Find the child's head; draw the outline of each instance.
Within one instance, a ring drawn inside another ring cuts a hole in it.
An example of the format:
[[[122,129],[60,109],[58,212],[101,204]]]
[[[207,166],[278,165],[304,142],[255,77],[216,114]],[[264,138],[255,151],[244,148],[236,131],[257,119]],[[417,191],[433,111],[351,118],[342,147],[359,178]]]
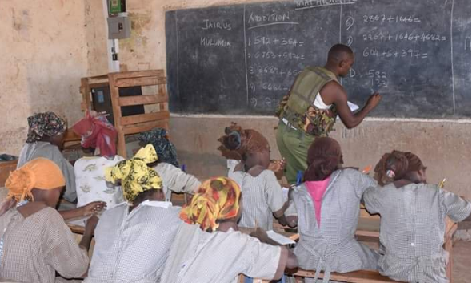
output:
[[[180,218],[188,224],[199,224],[202,230],[212,232],[216,230],[221,222],[232,222],[236,223],[240,217],[240,203],[241,191],[239,185],[234,181],[226,177],[214,177],[202,183],[198,190],[193,197],[191,203],[183,208],[180,213]]]
[[[384,154],[380,161],[378,163],[375,168],[375,178],[381,186],[391,182],[399,180],[408,180],[414,183],[426,183],[426,168],[418,156],[410,152],[403,152],[394,150],[393,152]]]
[[[340,168],[343,163],[342,154],[341,148],[338,142],[334,139],[327,137],[322,137],[316,139],[311,145],[308,151],[307,162],[308,167],[304,175],[304,181],[313,181],[324,180],[330,176],[334,172]]]
[[[261,166],[267,170],[270,164],[270,152],[268,149],[264,149],[256,152],[251,153],[253,152],[246,153],[245,158],[244,166],[246,171],[247,171],[256,166]]]

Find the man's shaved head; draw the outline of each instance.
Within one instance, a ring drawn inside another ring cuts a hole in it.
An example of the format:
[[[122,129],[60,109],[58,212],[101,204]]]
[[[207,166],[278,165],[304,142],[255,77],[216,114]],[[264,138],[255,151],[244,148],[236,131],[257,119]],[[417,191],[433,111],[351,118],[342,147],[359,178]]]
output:
[[[354,62],[354,56],[353,52],[350,47],[342,44],[337,44],[332,46],[328,53],[328,57],[326,67],[337,75],[343,77],[347,75],[350,69]]]
[[[352,56],[353,56],[353,52],[350,47],[347,46],[342,44],[336,44],[330,48],[328,55],[328,61],[332,61],[338,63],[343,60],[347,59],[347,57]]]

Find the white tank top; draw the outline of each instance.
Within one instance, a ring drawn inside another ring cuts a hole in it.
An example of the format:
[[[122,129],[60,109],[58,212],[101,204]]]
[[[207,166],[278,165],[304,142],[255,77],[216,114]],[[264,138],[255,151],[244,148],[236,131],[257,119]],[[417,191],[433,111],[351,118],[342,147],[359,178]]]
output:
[[[331,105],[326,105],[323,101],[322,97],[321,96],[319,92],[316,97],[314,102],[314,106],[322,110],[326,110],[330,109]]]

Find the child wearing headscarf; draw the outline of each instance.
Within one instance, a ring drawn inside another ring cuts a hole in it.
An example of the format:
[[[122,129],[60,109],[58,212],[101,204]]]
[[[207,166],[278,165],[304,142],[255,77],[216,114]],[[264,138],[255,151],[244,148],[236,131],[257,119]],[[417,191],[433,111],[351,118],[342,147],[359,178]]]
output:
[[[123,282],[134,283],[151,282],[155,283],[160,281],[164,265],[168,256],[169,250],[179,226],[182,222],[178,216],[181,208],[172,206],[171,202],[166,202],[164,193],[162,189],[162,180],[156,171],[146,165],[156,161],[158,157],[153,145],[148,145],[136,154],[132,159],[119,162],[116,166],[108,169],[106,173],[106,179],[113,183],[121,183],[125,203],[104,212],[95,231],[95,244],[94,251],[89,272],[85,282]]]
[[[317,271],[314,278],[315,282],[320,272],[324,271],[324,282],[328,281],[331,272],[345,273],[363,269],[376,269],[378,257],[377,253],[357,241],[354,235],[357,228],[360,209],[360,204],[364,191],[368,188],[375,185],[374,180],[368,176],[354,169],[349,168],[341,169],[343,163],[340,145],[336,140],[326,137],[316,139],[311,145],[308,151],[307,163],[308,167],[304,175],[304,183],[294,188],[293,196],[294,204],[287,210],[288,220],[297,215],[299,241],[295,248],[294,252],[298,258],[299,266],[304,269]]]
[[[181,169],[179,167],[176,150],[173,144],[168,139],[166,130],[162,128],[155,128],[150,131],[139,134],[139,140],[143,143],[148,144],[152,144],[159,158],[156,162],[150,165],[158,173],[162,180],[163,184],[163,188],[167,201],[170,200],[172,192],[181,193],[186,193],[193,195],[201,183],[197,178]]]
[[[77,245],[75,238],[59,213],[54,209],[58,202],[62,189],[66,183],[58,166],[51,161],[43,158],[38,158],[27,163],[23,166],[10,174],[5,186],[9,189],[8,200],[3,204],[8,204],[10,208],[0,216],[0,274],[3,279],[7,279],[17,282],[54,282],[56,271],[62,276],[68,278],[80,277],[86,272],[89,262],[87,253],[97,220],[96,216],[89,219],[81,243]],[[17,202],[19,206],[14,206]]]
[[[293,254],[283,247],[265,244],[256,239],[238,231],[237,222],[240,216],[241,208],[240,200],[241,192],[239,186],[233,180],[223,177],[216,177],[205,181],[200,187],[189,205],[181,209],[180,218],[186,223],[181,225],[171,249],[162,277],[162,282],[198,282],[202,283],[209,282],[237,282],[238,274],[243,274],[247,276],[268,279],[279,279],[282,275],[285,267],[292,268],[296,267],[296,259]]]
[[[450,192],[445,191],[437,185],[426,183],[426,169],[419,157],[410,152],[393,151],[384,155],[375,168],[375,174],[381,187],[368,189],[363,196],[366,208],[371,214],[377,213],[381,214],[379,272],[397,281],[416,282],[450,282],[446,277],[446,264],[448,260],[448,253],[442,248],[445,233],[447,216],[455,222],[459,222],[470,216],[471,210],[471,203]]]
[[[74,167],[65,158],[61,152],[63,144],[63,139],[67,128],[66,121],[53,112],[43,112],[28,117],[28,122],[29,128],[26,142],[20,154],[18,162],[18,169],[28,162],[41,157],[53,161],[60,169],[62,174],[65,178],[66,184],[62,198],[70,202],[76,202],[77,196],[74,171]],[[75,209],[60,211],[64,219],[72,219],[86,217],[102,210],[107,205],[100,201],[96,201]]]
[[[243,193],[242,198],[244,205],[242,211],[242,215],[239,225],[245,228],[260,228],[267,231],[273,229],[273,217],[279,218],[283,218],[283,207],[285,200],[283,200],[283,191],[273,171],[269,170],[270,164],[270,147],[265,137],[257,131],[250,129],[244,129],[233,122],[230,127],[226,127],[225,131],[226,135],[222,136],[218,141],[222,143],[219,149],[226,158],[239,160],[237,165],[230,166],[228,176],[239,184]]]

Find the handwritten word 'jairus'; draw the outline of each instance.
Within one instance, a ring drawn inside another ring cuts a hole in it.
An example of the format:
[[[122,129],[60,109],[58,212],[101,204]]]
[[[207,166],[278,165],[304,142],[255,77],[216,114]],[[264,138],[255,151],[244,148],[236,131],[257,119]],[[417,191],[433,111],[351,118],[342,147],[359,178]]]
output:
[[[248,58],[263,59],[280,59],[299,60],[304,60],[305,58],[304,54],[298,54],[291,52],[287,52],[277,53],[270,51],[263,51],[261,52],[257,52],[253,54],[249,53],[247,54]]]
[[[283,13],[279,14],[275,13],[259,15],[255,14],[252,12],[249,17],[248,22],[249,23],[262,23],[279,22],[288,21],[290,18],[290,12]]]
[[[231,46],[231,42],[225,40],[220,38],[215,39],[213,38],[209,38],[203,37],[201,38],[200,39],[200,44],[201,46],[210,47],[229,47]]]
[[[352,4],[356,3],[359,0],[295,0],[295,3],[297,8],[296,9],[320,7],[325,6],[337,5]]]
[[[362,34],[363,41],[370,41],[374,42],[379,41],[383,42],[394,41],[398,42],[399,41],[403,41],[420,42],[418,41],[426,42],[430,41],[434,42],[447,41],[447,36],[437,34],[423,33],[419,34],[414,32],[408,33],[410,32],[392,34],[388,32],[383,32],[381,31],[377,33],[370,33]]]
[[[211,21],[207,19],[203,20],[203,25],[202,30],[209,30],[213,29],[222,30],[232,30],[231,23],[227,21],[220,22],[222,21]]]
[[[394,58],[407,57],[419,59],[427,59],[428,57],[428,53],[425,53],[418,50],[410,49],[395,50],[391,49],[384,50],[380,50],[376,48],[372,48],[366,47],[363,51],[363,57],[373,57]]]
[[[249,67],[249,74],[252,75],[275,75],[283,77],[287,77],[297,76],[303,70],[293,69],[295,70],[281,68],[277,66],[269,65],[262,65],[256,64],[254,65]]]
[[[421,23],[421,21],[418,17],[412,16],[388,16],[384,14],[380,15],[363,15],[363,22],[368,23],[373,23],[377,22],[384,23]]]
[[[304,42],[303,41],[299,41],[295,38],[274,38],[262,36],[256,36],[252,41],[249,37],[249,43],[248,41],[249,47],[253,41],[253,45],[275,45],[299,47],[303,46]]]

